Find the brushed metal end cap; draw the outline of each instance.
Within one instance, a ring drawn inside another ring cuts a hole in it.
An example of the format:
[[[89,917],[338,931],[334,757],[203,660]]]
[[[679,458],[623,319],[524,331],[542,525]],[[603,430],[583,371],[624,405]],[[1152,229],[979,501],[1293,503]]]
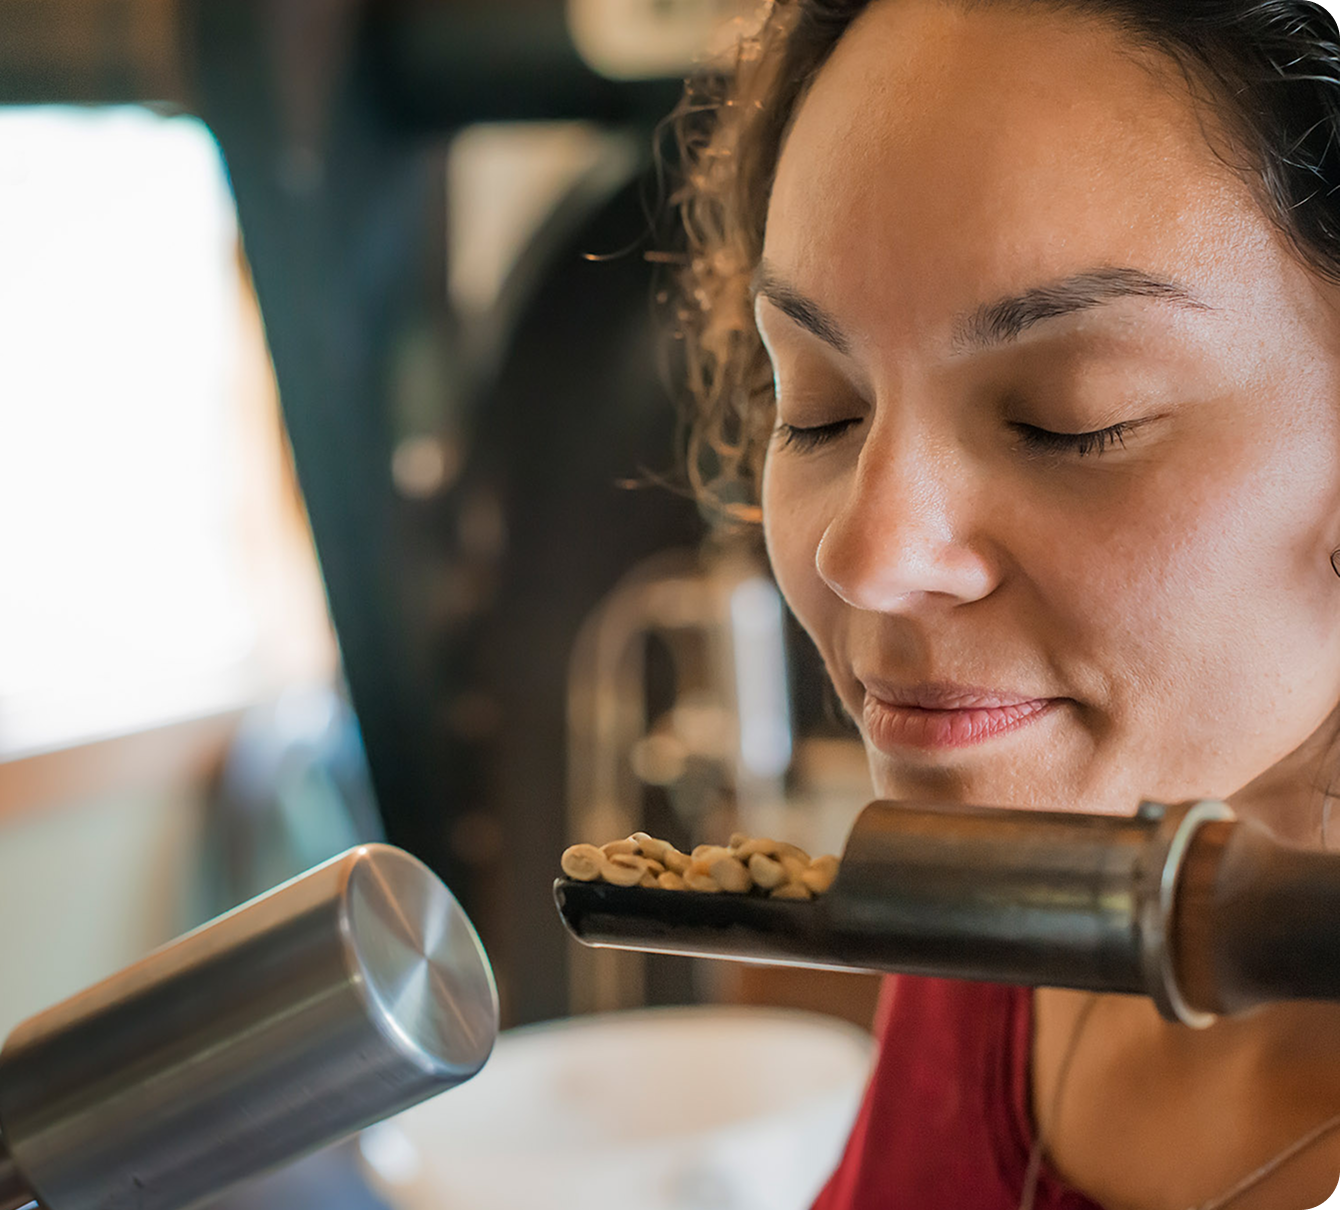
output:
[[[491,1052],[499,1027],[499,1003],[490,963],[470,920],[443,882],[417,858],[389,845],[369,844],[351,852],[343,909],[350,949],[360,968],[369,1000],[390,1034],[416,1064],[449,1084],[467,1080],[481,1068]]]

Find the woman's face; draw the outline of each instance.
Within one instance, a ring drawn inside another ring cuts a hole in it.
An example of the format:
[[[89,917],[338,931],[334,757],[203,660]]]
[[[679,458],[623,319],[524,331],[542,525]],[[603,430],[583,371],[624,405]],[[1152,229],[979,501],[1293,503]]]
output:
[[[880,795],[1130,813],[1140,799],[1230,795],[1321,735],[1340,687],[1340,585],[1328,557],[1340,543],[1340,312],[1335,292],[1298,264],[1244,182],[1211,147],[1228,148],[1172,63],[1125,41],[1106,25],[1040,7],[961,6],[940,0],[878,0],[845,35],[799,108],[780,160],[768,214],[755,314],[776,372],[779,426],[766,459],[763,498],[767,543],[782,591],[819,648],[844,705],[860,724]]]

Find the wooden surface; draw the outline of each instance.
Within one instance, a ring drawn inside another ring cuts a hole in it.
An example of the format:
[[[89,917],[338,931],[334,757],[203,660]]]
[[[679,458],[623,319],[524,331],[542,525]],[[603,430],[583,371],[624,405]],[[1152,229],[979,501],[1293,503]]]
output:
[[[0,763],[0,822],[26,812],[77,802],[99,795],[140,788],[192,783],[210,775],[219,763],[236,727],[241,712],[231,711]]]

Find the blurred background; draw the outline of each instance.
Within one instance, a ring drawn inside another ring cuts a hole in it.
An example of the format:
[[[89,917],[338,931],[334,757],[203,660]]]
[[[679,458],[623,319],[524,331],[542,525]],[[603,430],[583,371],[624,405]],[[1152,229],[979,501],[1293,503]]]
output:
[[[752,4],[717,0],[0,0],[0,955],[0,1033],[184,930],[361,840],[389,839],[437,869],[474,920],[496,969],[505,1026],[518,1027],[652,1005],[791,1006],[869,1028],[877,987],[870,978],[575,950],[560,927],[550,890],[563,846],[644,829],[687,846],[746,830],[836,852],[870,789],[859,743],[828,704],[815,655],[783,610],[753,532],[715,528],[680,483],[671,280],[681,243],[670,206],[677,147],[663,124],[691,71],[728,73],[733,46],[761,16]],[[408,1136],[381,1133],[379,1194],[363,1186],[369,1163],[343,1148],[230,1198],[230,1206],[378,1205],[408,1162]],[[736,1206],[708,1174],[673,1205]]]

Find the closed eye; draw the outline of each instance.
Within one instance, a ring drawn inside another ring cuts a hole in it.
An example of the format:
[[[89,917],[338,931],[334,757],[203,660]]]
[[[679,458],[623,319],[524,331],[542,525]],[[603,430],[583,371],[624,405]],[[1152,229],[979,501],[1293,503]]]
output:
[[[858,418],[850,418],[822,425],[805,427],[778,422],[774,435],[783,448],[793,448],[800,452],[808,452],[834,441],[860,422]]]
[[[1102,429],[1075,433],[1051,431],[1023,423],[1014,423],[1010,426],[1020,437],[1026,449],[1034,453],[1072,453],[1079,457],[1100,455],[1115,445],[1125,448],[1125,437],[1137,426],[1136,422],[1124,421]]]

